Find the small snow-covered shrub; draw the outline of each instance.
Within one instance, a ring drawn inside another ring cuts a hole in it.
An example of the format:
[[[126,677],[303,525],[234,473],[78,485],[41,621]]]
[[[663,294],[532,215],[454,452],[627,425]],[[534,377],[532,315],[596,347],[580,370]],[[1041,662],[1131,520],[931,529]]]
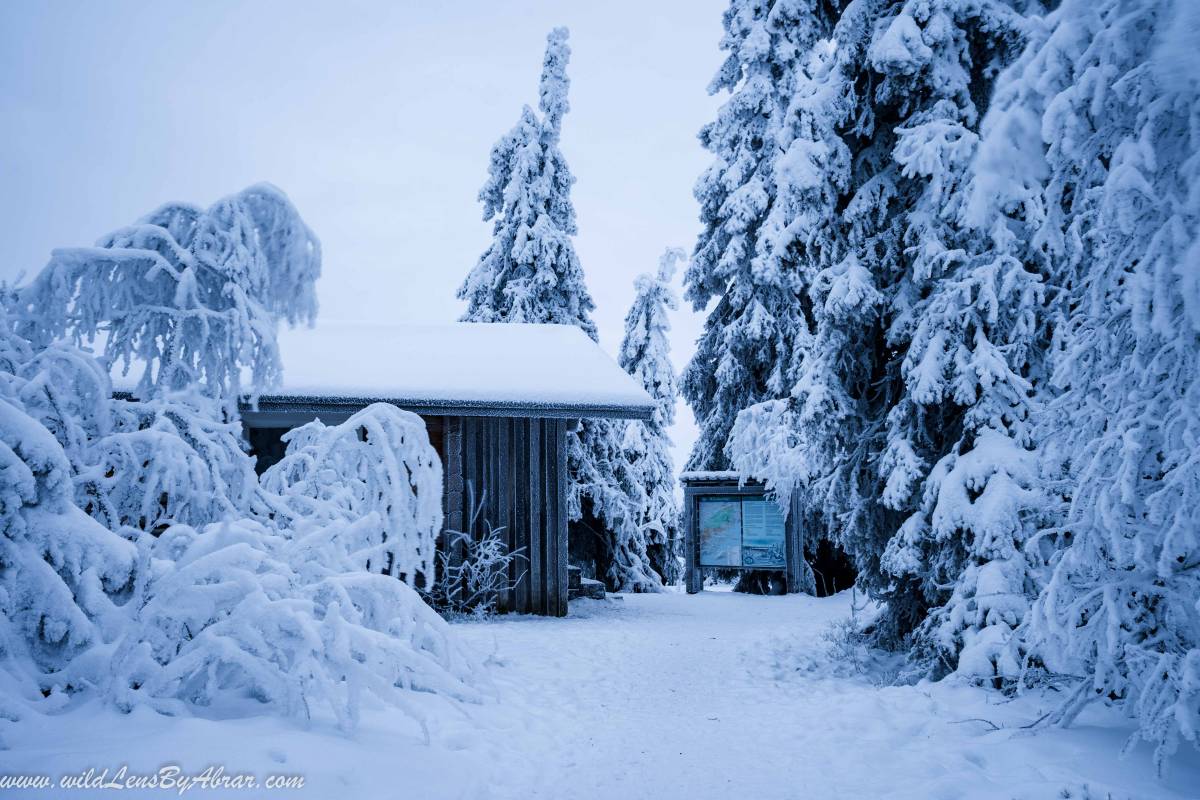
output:
[[[434,547],[441,524],[441,467],[419,417],[389,405],[376,403],[336,427],[314,422],[287,434],[288,454],[263,475],[258,518],[228,520],[203,527],[172,525],[160,537],[140,536],[143,566],[134,603],[136,625],[117,653],[113,696],[123,709],[144,703],[166,713],[185,713],[189,708],[257,703],[283,714],[310,717],[318,706],[327,708],[345,730],[355,727],[363,700],[370,697],[422,717],[405,692],[413,689],[464,701],[479,700],[477,685],[484,679],[478,661],[451,639],[446,624],[413,589],[431,576]]]
[[[891,685],[897,682],[903,660],[901,655],[883,650],[872,644],[872,636],[864,627],[861,620],[854,617],[847,617],[830,624],[817,641],[797,634],[776,634],[765,642],[758,657],[770,679],[779,681],[806,679],[851,678],[865,681],[877,686]]]
[[[901,681],[902,657],[893,652],[886,651],[874,644],[869,629],[861,620],[852,616],[831,623],[821,636],[823,654],[842,674],[862,676],[878,686],[887,686]]]

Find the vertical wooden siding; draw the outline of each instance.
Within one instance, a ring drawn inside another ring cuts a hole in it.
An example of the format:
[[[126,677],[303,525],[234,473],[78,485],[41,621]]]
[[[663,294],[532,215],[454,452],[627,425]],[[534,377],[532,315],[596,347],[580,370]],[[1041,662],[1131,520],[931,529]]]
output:
[[[501,610],[557,616],[567,613],[566,421],[551,419],[491,417],[445,417],[445,502],[447,530],[463,530],[472,523],[472,502],[483,507],[470,532],[473,537],[480,537],[489,526],[503,528],[502,534],[511,551],[520,552],[508,576],[513,587],[496,599]]]

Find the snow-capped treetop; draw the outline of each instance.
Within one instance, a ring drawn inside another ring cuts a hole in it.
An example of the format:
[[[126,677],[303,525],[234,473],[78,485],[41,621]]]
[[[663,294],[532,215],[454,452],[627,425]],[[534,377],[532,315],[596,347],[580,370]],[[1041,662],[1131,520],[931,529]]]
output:
[[[558,146],[562,117],[568,111],[566,65],[570,54],[566,28],[557,28],[549,36],[539,95],[543,118],[525,106],[516,125],[492,147],[488,179],[480,193],[484,220],[493,220],[493,240],[457,292],[469,305],[461,320],[471,322],[519,322],[579,325],[594,340],[598,338],[590,313],[594,307],[571,239],[576,232],[575,213],[569,197],[574,179]]]
[[[544,115],[546,135],[552,140],[556,142],[561,129],[562,118],[570,109],[568,97],[570,82],[566,72],[571,50],[567,42],[570,33],[566,27],[559,27],[552,30],[547,37],[547,46],[539,88],[539,108]]]
[[[658,405],[654,422],[658,429],[664,430],[673,423],[677,396],[674,371],[669,355],[670,347],[668,336],[671,327],[667,311],[677,309],[677,301],[671,285],[677,262],[686,260],[686,252],[680,248],[669,248],[661,255],[657,274],[642,273],[635,281],[635,299],[625,319],[625,332],[617,363],[638,381]]]

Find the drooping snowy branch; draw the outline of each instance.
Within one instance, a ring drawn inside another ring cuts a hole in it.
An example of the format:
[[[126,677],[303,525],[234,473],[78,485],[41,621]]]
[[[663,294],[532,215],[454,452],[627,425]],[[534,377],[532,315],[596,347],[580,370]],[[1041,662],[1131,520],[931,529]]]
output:
[[[76,343],[101,340],[106,363],[141,370],[134,394],[141,398],[192,389],[229,407],[245,391],[254,394],[277,382],[280,368],[275,332],[279,320],[308,323],[316,314],[314,283],[320,272],[320,244],[282,192],[263,183],[220,201],[205,211],[182,204],[167,204],[132,226],[110,233],[94,247],[57,249],[46,267],[20,295],[25,333],[40,344],[64,338]],[[243,372],[250,377],[250,386],[242,387]]]

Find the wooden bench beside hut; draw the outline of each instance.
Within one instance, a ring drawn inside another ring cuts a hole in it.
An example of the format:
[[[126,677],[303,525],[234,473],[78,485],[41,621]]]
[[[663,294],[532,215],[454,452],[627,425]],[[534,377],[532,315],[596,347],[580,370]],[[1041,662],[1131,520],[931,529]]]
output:
[[[510,550],[521,550],[524,557],[512,574],[513,588],[498,599],[500,610],[559,616],[567,613],[567,438],[582,418],[650,419],[654,406],[646,392],[576,326],[516,324],[385,325],[321,323],[314,329],[281,331],[282,386],[242,410],[243,423],[260,472],[283,455],[282,434],[315,418],[327,424],[338,424],[371,402],[386,402],[420,415],[443,464],[445,529],[480,534],[472,529],[472,498],[484,508],[474,524],[502,527]]]

